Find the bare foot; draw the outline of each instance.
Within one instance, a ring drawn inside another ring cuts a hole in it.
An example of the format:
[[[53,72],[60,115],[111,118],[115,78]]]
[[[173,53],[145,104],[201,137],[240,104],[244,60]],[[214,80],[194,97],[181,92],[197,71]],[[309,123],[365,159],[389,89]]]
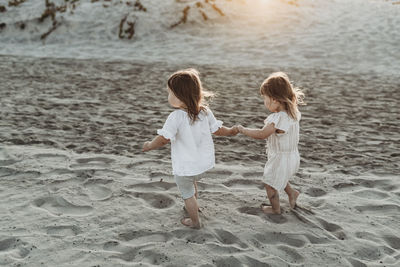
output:
[[[293,190],[293,192],[290,196],[289,194],[289,200],[290,206],[293,210],[296,206],[296,202],[299,195],[300,194],[297,190]]]
[[[200,227],[200,223],[195,225],[192,221],[191,218],[182,218],[181,221],[182,224],[188,227],[195,228],[195,229],[199,229]]]
[[[275,211],[272,207],[273,206],[268,206],[264,204],[261,204],[261,210],[266,214],[279,214],[277,215],[281,214],[280,209],[279,211]]]

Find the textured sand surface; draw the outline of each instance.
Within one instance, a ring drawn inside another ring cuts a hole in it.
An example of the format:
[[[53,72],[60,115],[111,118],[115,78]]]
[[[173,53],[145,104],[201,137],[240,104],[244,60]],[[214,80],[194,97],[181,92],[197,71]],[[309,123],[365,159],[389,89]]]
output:
[[[203,228],[199,230],[186,229],[178,221],[184,215],[183,204],[170,172],[169,146],[146,154],[141,153],[142,143],[153,137],[170,112],[164,89],[167,76],[182,66],[88,60],[54,59],[0,56],[0,65],[0,265],[13,266],[153,266],[383,266],[398,266],[400,262],[400,185],[399,169],[400,149],[399,81],[394,77],[363,73],[358,75],[315,69],[285,69],[297,86],[306,89],[308,105],[301,108],[302,112],[300,150],[302,158],[300,172],[292,179],[293,186],[301,192],[296,210],[290,211],[286,195],[281,197],[283,215],[265,216],[258,207],[262,202],[268,203],[260,180],[266,159],[264,142],[252,140],[243,136],[215,138],[217,166],[199,183]],[[274,69],[230,68],[201,65],[191,67],[199,68],[205,86],[219,94],[211,104],[214,114],[228,126],[239,123],[260,128],[267,113],[258,94],[259,83]]]

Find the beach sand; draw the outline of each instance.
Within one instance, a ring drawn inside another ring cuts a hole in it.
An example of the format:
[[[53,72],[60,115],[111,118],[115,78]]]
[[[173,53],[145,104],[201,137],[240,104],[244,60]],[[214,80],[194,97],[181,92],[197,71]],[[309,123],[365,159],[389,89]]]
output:
[[[279,69],[287,72],[296,85],[305,89],[307,105],[302,107],[300,151],[301,165],[299,172],[291,181],[294,188],[301,192],[296,209],[290,211],[286,195],[281,195],[282,215],[263,215],[258,205],[268,202],[261,178],[266,159],[264,142],[242,137],[214,137],[217,165],[199,182],[202,229],[194,230],[182,226],[179,221],[185,215],[183,204],[171,174],[170,146],[145,154],[141,152],[142,143],[154,137],[172,109],[167,104],[166,80],[171,73],[180,68],[193,67],[199,69],[205,87],[216,92],[217,96],[210,104],[215,116],[229,126],[238,123],[253,127],[261,127],[267,114],[258,92],[259,85],[274,69],[227,67],[215,65],[182,65],[112,61],[0,56],[0,248],[0,265],[11,266],[318,266],[400,266],[400,180],[399,173],[400,147],[399,80],[395,77],[369,73],[351,74],[320,69],[295,68]]]

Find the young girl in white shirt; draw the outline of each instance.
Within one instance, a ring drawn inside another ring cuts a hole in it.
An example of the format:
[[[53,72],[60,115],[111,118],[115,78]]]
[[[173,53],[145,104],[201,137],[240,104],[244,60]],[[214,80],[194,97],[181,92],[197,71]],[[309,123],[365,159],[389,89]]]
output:
[[[265,165],[263,178],[264,183],[271,206],[262,205],[262,210],[266,213],[281,214],[278,192],[284,190],[288,195],[291,208],[295,208],[296,201],[300,193],[289,185],[289,179],[299,170],[300,158],[298,150],[299,134],[299,123],[301,116],[297,106],[303,103],[303,99],[304,95],[301,90],[292,86],[287,75],[281,71],[270,75],[262,84],[260,88],[260,92],[264,100],[264,105],[272,114],[268,116],[262,129],[255,129],[245,128],[239,124],[238,128],[240,133],[256,139],[267,139],[267,148],[268,160]]]
[[[197,199],[198,198],[196,182],[200,179],[199,175],[214,167],[215,163],[214,146],[211,133],[220,136],[229,136],[236,135],[238,131],[237,127],[227,128],[222,126],[222,122],[215,119],[213,112],[205,105],[204,98],[213,94],[204,90],[201,83],[197,70],[191,69],[177,71],[171,75],[167,82],[168,94],[168,103],[177,110],[170,113],[162,129],[157,131],[158,135],[150,142],[145,142],[143,146],[143,152],[158,148],[171,141],[171,157],[174,177],[179,190],[185,203],[185,207],[190,217],[181,219],[181,224],[194,228],[200,228]]]

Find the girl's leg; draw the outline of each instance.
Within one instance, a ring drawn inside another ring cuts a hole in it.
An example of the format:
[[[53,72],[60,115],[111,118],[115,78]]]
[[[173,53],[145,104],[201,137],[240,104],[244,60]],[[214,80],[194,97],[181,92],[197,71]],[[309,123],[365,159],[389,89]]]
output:
[[[188,226],[194,228],[200,228],[200,223],[198,211],[198,205],[195,196],[190,197],[192,198],[186,199],[184,200],[186,209],[188,213],[190,218],[184,218],[180,221],[186,226]]]
[[[197,200],[198,198],[198,191],[197,182],[195,179],[194,181],[193,184],[194,182],[195,191],[195,195],[194,195]]]
[[[291,187],[289,183],[288,182],[284,190],[287,194],[289,198],[290,207],[293,209],[295,208],[297,199],[300,193],[296,190]]]
[[[263,185],[265,186],[267,193],[267,195],[270,201],[272,207],[267,206],[263,206],[262,209],[264,213],[271,214],[279,214],[281,213],[280,209],[279,196],[278,192],[272,187],[266,184]]]

